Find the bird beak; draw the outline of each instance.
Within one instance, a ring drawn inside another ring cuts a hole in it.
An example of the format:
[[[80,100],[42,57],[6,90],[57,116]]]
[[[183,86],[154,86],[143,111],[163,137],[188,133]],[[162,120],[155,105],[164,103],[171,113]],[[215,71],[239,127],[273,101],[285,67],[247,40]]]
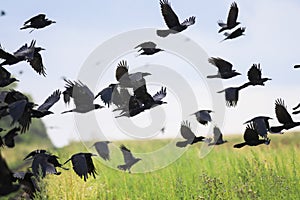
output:
[[[47,49],[41,48],[39,49],[41,50],[45,50]]]

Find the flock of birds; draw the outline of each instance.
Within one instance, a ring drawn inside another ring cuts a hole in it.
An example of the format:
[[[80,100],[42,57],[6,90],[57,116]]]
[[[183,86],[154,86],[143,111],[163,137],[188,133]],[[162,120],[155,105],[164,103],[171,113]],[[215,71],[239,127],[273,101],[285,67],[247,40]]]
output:
[[[56,90],[39,106],[33,102],[23,93],[12,89],[0,92],[0,119],[4,117],[10,117],[13,128],[0,138],[0,146],[10,148],[15,146],[14,137],[27,131],[33,118],[41,118],[54,113],[49,109],[60,100],[60,96],[63,95],[63,101],[68,104],[73,100],[75,108],[62,112],[62,114],[71,112],[84,113],[114,105],[113,112],[118,112],[118,117],[133,117],[145,111],[167,103],[163,101],[167,94],[167,88],[162,86],[155,94],[149,94],[147,89],[146,78],[151,73],[143,72],[130,73],[128,64],[125,59],[118,63],[115,73],[115,81],[95,95],[82,81],[73,81],[65,79],[65,91]],[[23,160],[31,160],[31,169],[26,172],[11,172],[4,159],[0,153],[0,197],[16,191],[22,186],[25,192],[30,198],[34,198],[34,193],[38,189],[36,181],[50,174],[61,175],[57,168],[68,170],[64,165],[71,161],[75,173],[86,181],[90,175],[95,178],[97,173],[92,158],[96,154],[79,152],[71,156],[68,160],[61,164],[58,157],[45,150],[34,150],[26,156]],[[233,148],[240,148],[246,145],[255,146],[262,144],[271,144],[267,133],[280,133],[300,125],[300,122],[294,122],[282,99],[276,99],[275,104],[275,114],[281,126],[270,126],[269,122],[272,118],[265,116],[259,116],[245,122],[247,125],[244,134],[244,143],[235,144]],[[39,75],[46,76],[46,70],[43,64],[42,57],[40,53],[44,48],[36,46],[36,41],[32,40],[30,44],[25,44],[13,53],[6,52],[0,45],[0,59],[4,61],[0,62],[0,88],[6,87],[17,81],[4,66],[14,65],[20,62],[27,61],[30,65]],[[163,37],[183,31],[195,23],[196,17],[192,16],[180,23],[178,17],[167,0],[160,0],[161,12],[168,29],[162,30],[157,30],[157,36]],[[230,87],[218,92],[225,93],[226,106],[235,107],[238,101],[239,91],[250,86],[263,86],[271,79],[262,77],[262,70],[259,64],[253,64],[248,71],[248,81],[238,87]],[[182,148],[202,141],[210,145],[220,145],[226,142],[223,138],[221,130],[215,124],[213,130],[214,138],[199,136],[192,131],[189,120],[183,120],[180,129],[180,133],[185,140],[176,142],[176,146]],[[234,1],[230,7],[226,23],[218,20],[220,28],[219,33],[226,31],[224,40],[232,39],[242,36],[245,31],[246,27],[238,27],[237,19],[239,10],[237,5]],[[221,58],[211,57],[207,62],[218,68],[217,75],[208,75],[207,78],[231,79],[241,74],[233,68],[231,63]],[[39,14],[26,21],[20,30],[31,28],[30,32],[50,25],[56,22],[46,18],[46,14]],[[121,144],[120,149],[123,154],[125,164],[116,166],[121,170],[131,172],[131,167],[142,159],[134,157],[127,147]],[[157,48],[155,42],[147,41],[135,46],[140,55],[149,56],[165,50]],[[100,141],[93,145],[101,158],[105,160],[110,160],[109,141]],[[206,125],[213,122],[211,115],[212,110],[200,110],[192,114],[201,125]],[[93,103],[99,96],[103,102],[104,106]],[[293,114],[299,114],[300,104],[295,107]],[[5,11],[1,11],[1,16],[5,15]],[[0,127],[0,132],[5,131]],[[294,68],[300,68],[297,64]]]

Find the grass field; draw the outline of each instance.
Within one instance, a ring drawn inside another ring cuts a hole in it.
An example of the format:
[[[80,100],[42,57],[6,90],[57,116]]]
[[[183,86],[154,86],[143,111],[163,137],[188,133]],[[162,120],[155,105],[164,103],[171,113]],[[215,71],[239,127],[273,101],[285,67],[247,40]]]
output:
[[[299,180],[300,170],[300,134],[294,133],[287,133],[283,135],[271,135],[272,140],[270,146],[264,145],[256,147],[245,147],[241,149],[236,149],[232,148],[233,144],[241,141],[241,136],[227,137],[229,142],[223,145],[214,147],[205,157],[201,158],[200,155],[201,144],[197,144],[188,148],[179,159],[167,166],[161,169],[146,173],[133,173],[143,171],[148,164],[155,168],[155,164],[167,159],[173,156],[171,150],[169,155],[162,155],[148,161],[144,158],[132,168],[132,174],[127,173],[114,169],[118,165],[123,163],[122,156],[118,149],[120,142],[110,146],[112,150],[111,155],[113,159],[105,164],[98,158],[94,158],[94,162],[98,173],[96,179],[90,178],[85,182],[78,177],[72,169],[67,171],[61,170],[62,174],[59,176],[50,175],[45,179],[44,189],[38,195],[38,199],[77,199],[171,199],[290,199],[300,199]],[[123,143],[135,152],[139,152],[150,151],[164,146],[171,141],[161,140],[159,141],[124,141]],[[71,155],[80,151],[87,152],[87,149],[80,143],[74,143],[64,148],[51,151],[59,155],[61,162],[64,162]],[[71,163],[66,166],[71,168]],[[5,156],[10,152],[4,152]]]

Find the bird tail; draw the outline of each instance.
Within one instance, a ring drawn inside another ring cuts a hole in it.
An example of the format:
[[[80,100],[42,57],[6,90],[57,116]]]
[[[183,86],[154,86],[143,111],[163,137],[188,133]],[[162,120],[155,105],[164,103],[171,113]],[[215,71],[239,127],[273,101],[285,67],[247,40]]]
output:
[[[29,28],[31,27],[28,25],[26,25],[22,27],[21,26],[20,30],[23,30]]]
[[[158,36],[162,37],[166,37],[170,34],[170,30],[157,30],[156,32]]]
[[[181,148],[185,147],[190,143],[187,141],[180,141],[176,143],[176,146]]]
[[[241,148],[245,146],[247,144],[245,142],[243,143],[236,144],[232,147],[237,148]]]
[[[270,128],[270,131],[273,133],[279,133],[285,128],[282,126],[274,126]]]
[[[219,78],[219,75],[208,75],[207,78]]]
[[[225,30],[227,29],[223,27],[217,32],[220,33]]]

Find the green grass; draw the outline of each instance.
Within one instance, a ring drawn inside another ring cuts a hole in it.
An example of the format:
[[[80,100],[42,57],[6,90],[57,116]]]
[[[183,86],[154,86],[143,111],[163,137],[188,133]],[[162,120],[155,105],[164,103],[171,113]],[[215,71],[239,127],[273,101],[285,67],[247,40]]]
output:
[[[120,142],[115,145],[110,146],[112,150],[111,155],[113,159],[105,164],[97,158],[94,161],[98,174],[96,179],[90,178],[85,182],[76,175],[73,170],[65,171],[59,176],[50,175],[45,180],[45,189],[40,196],[50,199],[66,199],[70,200],[91,199],[201,199],[294,199],[300,199],[299,181],[300,171],[300,158],[299,149],[300,133],[287,133],[284,135],[271,135],[272,142],[269,146],[263,145],[256,147],[245,147],[241,149],[235,149],[232,147],[234,143],[241,142],[241,136],[227,137],[230,142],[226,144],[213,148],[206,157],[201,158],[200,153],[201,144],[197,144],[189,148],[179,159],[167,166],[161,169],[146,173],[133,173],[149,169],[145,165],[149,165],[153,168],[160,166],[160,162],[172,158],[172,154],[177,153],[172,150],[149,160],[143,159],[132,168],[132,174],[127,173],[114,169],[117,165],[123,163],[122,155],[117,148]],[[171,141],[161,140],[159,141],[124,141],[124,144],[137,153],[151,151],[162,148]],[[80,151],[86,152],[88,150],[80,143],[74,143],[64,148],[53,151],[60,156],[62,163],[71,155]],[[70,162],[67,166],[71,168]]]

